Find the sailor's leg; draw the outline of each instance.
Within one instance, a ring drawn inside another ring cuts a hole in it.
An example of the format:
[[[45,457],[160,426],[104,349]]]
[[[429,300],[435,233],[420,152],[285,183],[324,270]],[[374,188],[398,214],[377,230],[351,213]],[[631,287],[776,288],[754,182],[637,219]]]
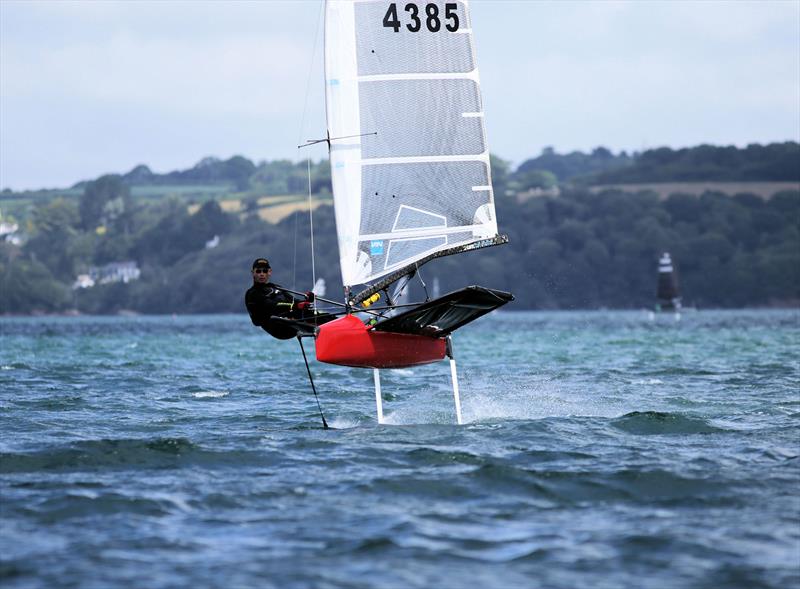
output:
[[[375,368],[373,373],[374,377],[375,393],[378,423],[381,424],[384,422],[382,406],[382,401],[380,380],[379,369]]]
[[[452,380],[454,400],[456,412],[457,422],[460,426],[462,423],[462,419],[460,398],[456,364],[453,353],[451,336],[447,336],[447,354],[450,359],[451,376]]]

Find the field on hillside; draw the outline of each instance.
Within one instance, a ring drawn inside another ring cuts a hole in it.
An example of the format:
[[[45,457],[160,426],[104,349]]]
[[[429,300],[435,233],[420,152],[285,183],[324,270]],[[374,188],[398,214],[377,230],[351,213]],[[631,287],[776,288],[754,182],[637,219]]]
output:
[[[208,185],[140,185],[131,187],[131,194],[135,202],[154,203],[165,198],[178,198],[186,202],[189,213],[194,214],[205,201],[217,200],[224,212],[244,214],[255,202],[257,214],[265,221],[276,223],[297,210],[309,210],[308,194],[291,194],[263,196],[249,192],[237,192],[232,184],[210,184]],[[60,190],[48,190],[5,193],[0,196],[0,218],[10,217],[19,222],[28,221],[35,205],[59,198],[77,201],[84,191],[75,188]],[[323,204],[332,204],[332,197],[328,192],[311,198],[314,209]]]
[[[255,201],[257,205],[256,212],[262,220],[272,223],[277,223],[296,211],[308,211],[311,206],[315,209],[322,205],[333,203],[331,195],[314,195],[310,205],[308,195],[289,195],[267,196],[259,198]],[[228,213],[237,213],[244,216],[248,211],[245,199],[227,198],[219,201],[221,209]],[[201,204],[193,204],[188,207],[189,214],[193,214],[199,210]]]

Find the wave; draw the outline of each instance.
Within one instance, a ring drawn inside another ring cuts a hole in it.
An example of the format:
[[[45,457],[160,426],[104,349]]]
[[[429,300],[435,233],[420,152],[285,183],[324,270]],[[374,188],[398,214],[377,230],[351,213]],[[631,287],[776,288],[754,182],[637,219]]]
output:
[[[573,505],[620,503],[624,504],[699,505],[724,506],[738,501],[732,494],[730,482],[720,479],[711,480],[661,469],[643,470],[634,468],[601,470],[558,468],[533,468],[505,461],[494,460],[460,473],[451,472],[447,478],[424,476],[381,477],[359,486],[361,490],[387,497],[402,498],[414,498],[425,501],[453,500],[457,498],[461,501],[482,501],[489,497],[501,497],[506,504],[515,499],[528,507],[536,509],[555,509]]]
[[[0,367],[0,371],[23,370],[32,370],[31,366],[21,362],[13,362],[10,364],[5,364]]]
[[[183,500],[177,497],[171,498],[165,495],[158,497],[149,497],[128,495],[119,492],[87,493],[66,492],[67,493],[38,503],[34,506],[28,507],[27,511],[31,512],[48,523],[60,522],[66,519],[110,516],[114,516],[122,513],[147,516],[163,516],[175,511],[187,511],[188,507]]]
[[[635,411],[626,414],[611,421],[611,426],[631,434],[646,435],[695,434],[721,433],[727,430],[713,426],[707,421],[699,417],[689,416],[677,413],[650,411],[641,412]]]
[[[412,527],[395,535],[379,534],[345,545],[346,549],[341,551],[342,554],[384,555],[399,550],[418,551],[422,554],[429,555],[433,553],[452,555],[461,559],[484,563],[502,563],[540,558],[548,552],[542,545],[541,541],[537,539],[522,538],[517,540],[483,538],[479,539],[450,531],[436,533],[430,529],[419,530]]]
[[[475,465],[484,463],[486,459],[464,451],[442,451],[431,448],[417,448],[406,453],[407,458],[416,466],[440,466],[458,464],[462,464]]]
[[[702,368],[679,366],[669,366],[671,367],[651,371],[645,374],[653,377],[666,376],[670,377],[675,376],[716,376],[721,373],[718,371],[710,370]]]
[[[336,430],[341,430],[357,428],[362,424],[362,420],[356,417],[346,416],[336,416],[329,420],[329,427]]]
[[[224,397],[230,394],[229,391],[224,391],[211,390],[205,391],[196,392],[192,394],[193,397],[202,399],[203,398],[217,398]]]
[[[717,504],[729,500],[722,496],[726,490],[726,485],[721,481],[710,481],[704,478],[691,478],[661,469],[648,470],[629,469],[606,471],[568,470],[534,470],[506,464],[488,464],[474,471],[470,476],[485,491],[487,487],[494,492],[515,493],[550,503],[554,506],[570,503],[621,501],[646,502],[671,502],[689,500],[696,502],[708,501]]]
[[[79,471],[114,468],[129,469],[177,468],[196,465],[225,467],[247,465],[274,464],[279,458],[261,453],[245,451],[212,451],[204,449],[185,438],[157,438],[153,439],[107,439],[83,441],[65,447],[61,446],[31,453],[0,453],[0,474],[30,472]]]

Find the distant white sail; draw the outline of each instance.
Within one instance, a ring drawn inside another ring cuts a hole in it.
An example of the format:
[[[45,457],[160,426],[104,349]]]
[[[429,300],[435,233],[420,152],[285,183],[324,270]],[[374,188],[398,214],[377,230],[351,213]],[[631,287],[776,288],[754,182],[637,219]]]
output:
[[[312,288],[312,292],[317,296],[321,297],[325,296],[326,292],[326,283],[324,278],[321,277],[317,279]]]
[[[481,96],[467,2],[395,2],[368,0],[328,0],[326,4],[325,55],[327,114],[333,188],[342,277],[346,286],[368,283],[435,252],[498,235]]]

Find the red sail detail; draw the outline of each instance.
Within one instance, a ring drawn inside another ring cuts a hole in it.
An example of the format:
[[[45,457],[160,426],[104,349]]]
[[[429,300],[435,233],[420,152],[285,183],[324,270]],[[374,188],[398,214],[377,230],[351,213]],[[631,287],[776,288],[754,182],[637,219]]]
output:
[[[386,332],[377,332],[365,325],[355,316],[349,315],[320,326],[316,339],[316,356],[318,361],[333,364],[356,367],[373,368],[402,368],[435,362],[444,359],[446,351],[446,339],[416,335]]]

